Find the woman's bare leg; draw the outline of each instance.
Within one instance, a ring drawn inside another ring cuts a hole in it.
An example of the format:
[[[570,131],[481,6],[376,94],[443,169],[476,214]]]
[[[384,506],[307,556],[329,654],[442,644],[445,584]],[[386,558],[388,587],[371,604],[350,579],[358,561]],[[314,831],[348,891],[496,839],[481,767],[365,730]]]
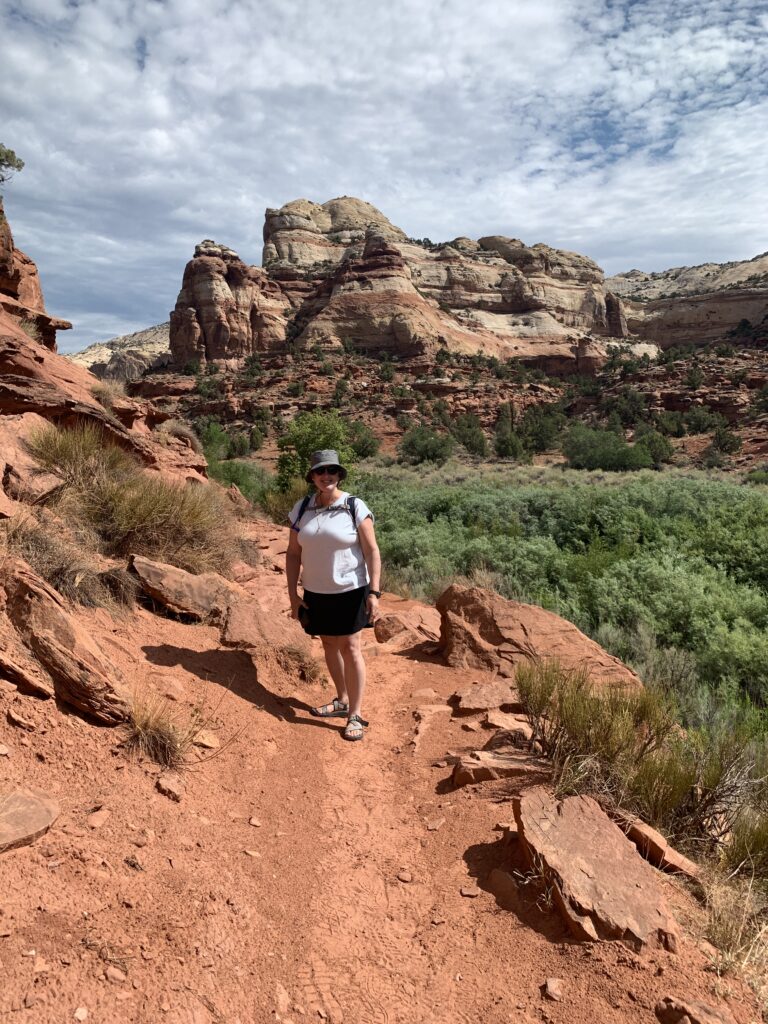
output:
[[[349,704],[349,698],[346,680],[345,664],[341,648],[341,641],[348,638],[331,636],[321,636],[327,668],[336,687],[338,698],[344,704]]]
[[[366,680],[366,668],[362,654],[360,638],[360,632],[339,638],[340,643],[340,654],[343,660],[346,691],[349,696],[349,715],[360,715]]]

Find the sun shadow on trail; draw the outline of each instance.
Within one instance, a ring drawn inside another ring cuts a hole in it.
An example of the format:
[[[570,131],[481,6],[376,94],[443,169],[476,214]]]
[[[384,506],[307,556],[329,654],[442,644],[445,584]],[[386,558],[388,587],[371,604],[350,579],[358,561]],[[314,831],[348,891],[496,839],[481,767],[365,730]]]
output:
[[[481,843],[468,847],[463,856],[470,874],[476,881],[479,888],[493,895],[499,910],[514,914],[523,925],[536,931],[553,944],[573,941],[552,902],[544,879],[531,873],[519,849],[519,842],[516,836],[503,837],[492,843]]]
[[[214,649],[206,651],[197,651],[168,644],[156,646],[146,645],[142,649],[149,663],[168,668],[180,667],[204,680],[216,683],[276,718],[300,725],[307,725],[327,729],[339,729],[343,727],[339,719],[327,720],[309,717],[310,705],[294,698],[279,695],[266,688],[259,679],[257,666],[247,652],[242,651]]]

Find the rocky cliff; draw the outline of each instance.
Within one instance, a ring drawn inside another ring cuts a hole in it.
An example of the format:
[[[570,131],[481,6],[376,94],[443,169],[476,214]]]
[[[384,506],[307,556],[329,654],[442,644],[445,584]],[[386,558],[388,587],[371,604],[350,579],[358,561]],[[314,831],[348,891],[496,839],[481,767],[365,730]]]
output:
[[[370,352],[432,357],[442,349],[539,362],[550,370],[579,368],[579,360],[599,360],[605,353],[604,339],[626,339],[627,329],[620,299],[605,290],[601,268],[585,256],[498,235],[474,240],[462,237],[441,245],[409,238],[370,203],[344,196],[321,205],[300,199],[266,212],[262,268],[247,266],[231,248],[203,241],[186,269],[182,289],[171,317],[170,345],[177,366],[193,361],[237,362],[256,352],[284,350],[289,345],[335,349],[350,346]]]
[[[129,381],[140,378],[144,370],[160,368],[170,360],[169,343],[169,332],[170,324],[166,322],[128,335],[117,337],[108,341],[96,343],[80,352],[69,356],[72,362],[87,369],[100,379]]]
[[[0,311],[6,319],[40,342],[47,348],[56,351],[56,331],[70,329],[72,325],[67,321],[49,315],[45,308],[42,290],[36,265],[27,255],[15,247],[10,227],[4,211],[2,197],[0,197]]]
[[[726,339],[746,320],[754,330],[768,323],[768,252],[747,261],[673,268],[662,272],[648,274],[634,270],[606,279],[606,286],[623,299],[627,309],[627,323],[630,333],[663,349],[683,345],[704,345]]]

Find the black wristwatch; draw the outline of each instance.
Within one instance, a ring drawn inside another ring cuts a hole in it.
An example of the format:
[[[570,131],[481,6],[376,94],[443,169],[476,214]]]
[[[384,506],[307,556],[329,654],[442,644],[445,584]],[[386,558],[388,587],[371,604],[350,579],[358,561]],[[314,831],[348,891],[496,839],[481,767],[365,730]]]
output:
[[[369,594],[376,597],[377,599],[381,599],[381,591],[370,589]]]

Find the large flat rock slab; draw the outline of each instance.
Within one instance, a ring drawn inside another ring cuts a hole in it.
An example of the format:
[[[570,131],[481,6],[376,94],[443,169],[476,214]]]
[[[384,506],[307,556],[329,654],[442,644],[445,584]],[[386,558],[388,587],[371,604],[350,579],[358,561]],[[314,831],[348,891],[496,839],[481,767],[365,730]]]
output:
[[[452,778],[453,785],[458,788],[467,785],[496,779],[518,779],[528,785],[532,785],[543,782],[551,776],[551,768],[548,762],[532,757],[526,753],[504,749],[474,751],[460,757],[454,767]]]
[[[640,855],[621,830],[589,796],[575,796],[559,801],[541,785],[527,790],[512,801],[523,850],[532,869],[543,872],[552,888],[554,900],[572,934],[582,940],[612,939],[621,941],[638,952],[650,947],[662,947],[675,952],[679,930],[664,901],[655,871]]]
[[[521,706],[518,692],[512,684],[501,679],[495,679],[488,682],[474,684],[456,693],[451,700],[459,713],[473,713],[501,709],[505,709],[509,711],[520,710]]]
[[[58,803],[47,794],[34,790],[21,787],[0,794],[0,853],[30,844],[45,833],[59,816],[60,810]]]

